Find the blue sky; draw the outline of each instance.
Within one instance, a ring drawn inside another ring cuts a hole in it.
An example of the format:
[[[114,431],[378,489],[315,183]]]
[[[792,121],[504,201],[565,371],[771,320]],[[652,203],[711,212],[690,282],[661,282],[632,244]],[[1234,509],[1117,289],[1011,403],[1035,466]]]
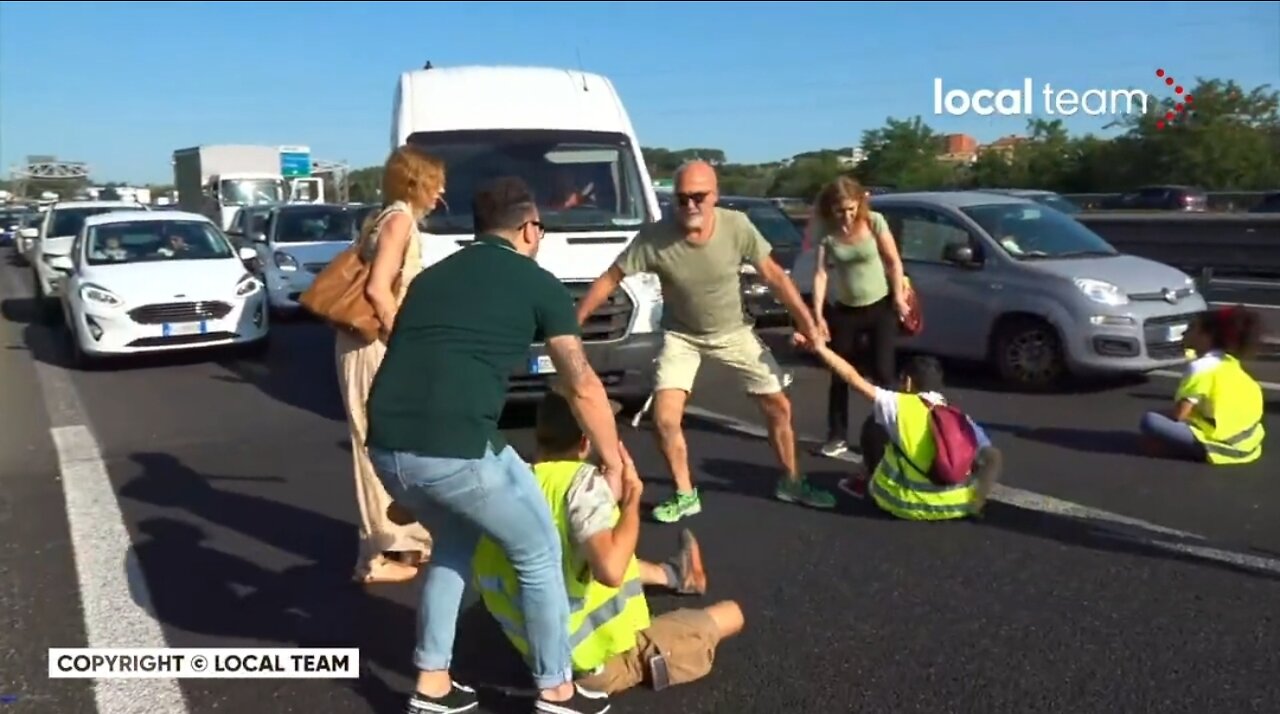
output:
[[[0,3],[0,171],[32,153],[90,162],[96,181],[169,182],[172,150],[202,143],[307,144],[317,159],[346,160],[354,167],[378,163],[387,153],[392,90],[399,72],[433,64],[528,64],[578,67],[606,74],[617,84],[644,146],[722,148],[731,161],[755,162],[781,158],[814,148],[857,144],[863,131],[883,125],[886,118],[919,115],[938,131],[971,133],[983,142],[1025,129],[1026,117],[933,116],[933,78],[962,89],[1020,87],[1023,77],[1081,90],[1139,88],[1164,97],[1170,92],[1153,74],[1158,66],[1188,85],[1198,76],[1233,78],[1247,86],[1280,85],[1280,3],[792,3],[607,3],[451,3],[311,2],[289,6],[278,3]],[[1100,130],[1105,120],[1079,116],[1067,122],[1075,133]]]

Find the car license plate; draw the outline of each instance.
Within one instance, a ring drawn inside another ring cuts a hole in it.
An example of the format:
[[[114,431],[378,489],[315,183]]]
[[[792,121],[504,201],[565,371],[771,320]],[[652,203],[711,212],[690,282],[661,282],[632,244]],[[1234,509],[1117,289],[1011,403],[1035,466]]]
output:
[[[167,337],[199,334],[203,334],[207,332],[206,324],[203,320],[199,322],[177,323],[165,323],[163,326],[163,336]]]
[[[532,374],[547,374],[556,372],[555,367],[550,357],[545,355],[531,357],[529,371]]]
[[[1167,330],[1167,341],[1172,342],[1177,342],[1182,340],[1188,328],[1187,324],[1170,326]]]

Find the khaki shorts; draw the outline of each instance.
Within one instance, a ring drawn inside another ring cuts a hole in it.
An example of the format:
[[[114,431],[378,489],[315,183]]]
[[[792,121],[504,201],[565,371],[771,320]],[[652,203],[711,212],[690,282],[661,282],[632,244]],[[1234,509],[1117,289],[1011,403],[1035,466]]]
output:
[[[662,349],[657,361],[655,390],[678,389],[691,393],[703,357],[717,361],[735,371],[745,391],[753,395],[768,395],[783,391],[783,373],[772,354],[749,325],[739,330],[708,336],[698,336],[666,331]]]
[[[711,670],[719,640],[719,630],[714,620],[706,611],[699,609],[681,609],[661,615],[653,619],[649,627],[637,634],[637,647],[627,652],[613,657],[606,661],[602,671],[577,679],[585,689],[613,694],[650,682],[648,662],[654,655],[664,655],[671,685],[688,683],[706,676]]]

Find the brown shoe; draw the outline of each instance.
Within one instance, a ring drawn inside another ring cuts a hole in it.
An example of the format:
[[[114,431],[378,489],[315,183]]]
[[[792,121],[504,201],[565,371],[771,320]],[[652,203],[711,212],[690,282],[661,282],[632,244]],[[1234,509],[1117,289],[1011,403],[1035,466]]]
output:
[[[679,583],[675,589],[677,593],[687,595],[701,595],[707,592],[707,577],[703,563],[699,544],[690,530],[684,529],[681,533],[681,549],[675,560]]]

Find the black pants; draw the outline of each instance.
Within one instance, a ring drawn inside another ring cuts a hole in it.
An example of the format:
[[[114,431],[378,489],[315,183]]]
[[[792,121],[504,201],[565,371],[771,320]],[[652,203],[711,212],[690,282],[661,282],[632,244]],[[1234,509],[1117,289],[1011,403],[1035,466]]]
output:
[[[895,357],[895,344],[898,332],[897,312],[890,296],[862,308],[829,303],[824,308],[824,316],[831,334],[831,349],[851,364],[872,383],[885,388],[892,388],[894,381]],[[849,389],[846,382],[833,373],[831,377],[828,398],[828,439],[847,439],[849,427]]]

